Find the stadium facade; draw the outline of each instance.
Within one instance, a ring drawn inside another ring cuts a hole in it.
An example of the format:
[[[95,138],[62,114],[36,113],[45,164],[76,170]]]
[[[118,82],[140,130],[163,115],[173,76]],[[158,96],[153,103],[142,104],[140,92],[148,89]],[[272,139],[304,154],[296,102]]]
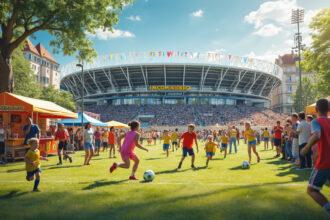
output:
[[[244,104],[253,106],[268,107],[271,91],[281,84],[282,69],[274,64],[256,59],[212,52],[200,53],[165,51],[149,52],[113,53],[100,56],[91,63],[84,65],[84,85],[82,81],[82,71],[73,63],[63,66],[61,73],[61,88],[72,93],[76,101],[80,102],[83,91],[86,104],[108,104],[112,105],[147,104],[198,104],[221,105],[240,105]]]

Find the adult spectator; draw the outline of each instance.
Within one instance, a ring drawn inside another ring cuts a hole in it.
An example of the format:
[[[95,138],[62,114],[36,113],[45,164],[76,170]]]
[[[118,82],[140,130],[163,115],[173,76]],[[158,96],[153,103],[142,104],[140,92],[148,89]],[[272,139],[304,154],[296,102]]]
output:
[[[300,152],[306,145],[310,136],[311,130],[310,125],[306,122],[305,118],[305,114],[304,112],[300,112],[298,115],[300,123],[299,124],[297,128],[298,139],[299,147],[300,168],[300,169],[311,168],[312,166],[312,156],[311,158],[312,153],[311,150],[304,154],[303,156]]]
[[[237,131],[235,127],[236,126],[232,126],[232,127],[229,132],[230,138],[230,145],[229,154],[233,153],[232,152],[232,145],[234,145],[234,149],[236,154],[237,152],[237,144],[236,146],[237,138]]]
[[[276,148],[276,151],[277,153],[275,157],[280,157],[281,152],[282,152],[281,148],[282,140],[282,136],[283,128],[280,124],[280,121],[277,121],[277,123],[273,130],[274,130],[274,144]]]
[[[24,133],[25,137],[24,141],[24,145],[26,145],[28,144],[28,140],[32,138],[40,138],[40,130],[38,126],[39,125],[33,124],[32,118],[31,120],[30,116],[28,119],[27,117],[27,123],[23,128]]]
[[[300,166],[299,152],[299,148],[298,137],[297,130],[299,123],[298,119],[298,115],[297,113],[293,113],[291,116],[292,125],[291,134],[290,136],[292,137],[292,150],[293,162],[298,166]]]

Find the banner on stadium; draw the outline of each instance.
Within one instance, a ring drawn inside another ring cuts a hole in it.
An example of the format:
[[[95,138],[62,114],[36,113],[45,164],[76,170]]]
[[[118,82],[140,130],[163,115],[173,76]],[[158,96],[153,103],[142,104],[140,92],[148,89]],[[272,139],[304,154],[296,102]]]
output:
[[[191,90],[191,86],[178,85],[170,86],[165,86],[151,85],[150,87],[149,85],[149,90],[156,91],[186,91]]]

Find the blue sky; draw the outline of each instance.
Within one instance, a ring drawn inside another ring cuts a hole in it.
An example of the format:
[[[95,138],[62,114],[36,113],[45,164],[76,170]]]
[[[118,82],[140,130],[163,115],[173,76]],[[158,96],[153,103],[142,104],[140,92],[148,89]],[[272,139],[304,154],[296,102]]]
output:
[[[98,30],[95,35],[89,35],[99,55],[108,54],[112,52],[149,51],[169,50],[194,52],[223,51],[229,54],[253,57],[271,61],[277,56],[291,51],[295,26],[290,24],[290,14],[292,8],[301,7],[305,9],[305,21],[302,29],[305,44],[309,45],[311,41],[308,25],[312,17],[319,10],[330,6],[330,0],[279,0],[271,1],[249,0],[135,0],[133,4],[126,6],[120,15],[120,21],[115,27],[115,32]],[[38,32],[35,39],[31,39],[34,44],[40,42],[51,51],[48,43],[52,37],[46,32]],[[62,54],[53,54],[55,58],[62,66],[76,59]]]

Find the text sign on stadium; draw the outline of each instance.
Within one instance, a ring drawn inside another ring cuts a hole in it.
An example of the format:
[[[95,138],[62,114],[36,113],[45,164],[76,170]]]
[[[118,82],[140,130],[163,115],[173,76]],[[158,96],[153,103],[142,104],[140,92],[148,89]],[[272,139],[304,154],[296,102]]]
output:
[[[172,86],[161,86],[151,85],[153,86],[149,86],[149,90],[156,91],[186,91],[191,90],[191,86],[176,85]]]

